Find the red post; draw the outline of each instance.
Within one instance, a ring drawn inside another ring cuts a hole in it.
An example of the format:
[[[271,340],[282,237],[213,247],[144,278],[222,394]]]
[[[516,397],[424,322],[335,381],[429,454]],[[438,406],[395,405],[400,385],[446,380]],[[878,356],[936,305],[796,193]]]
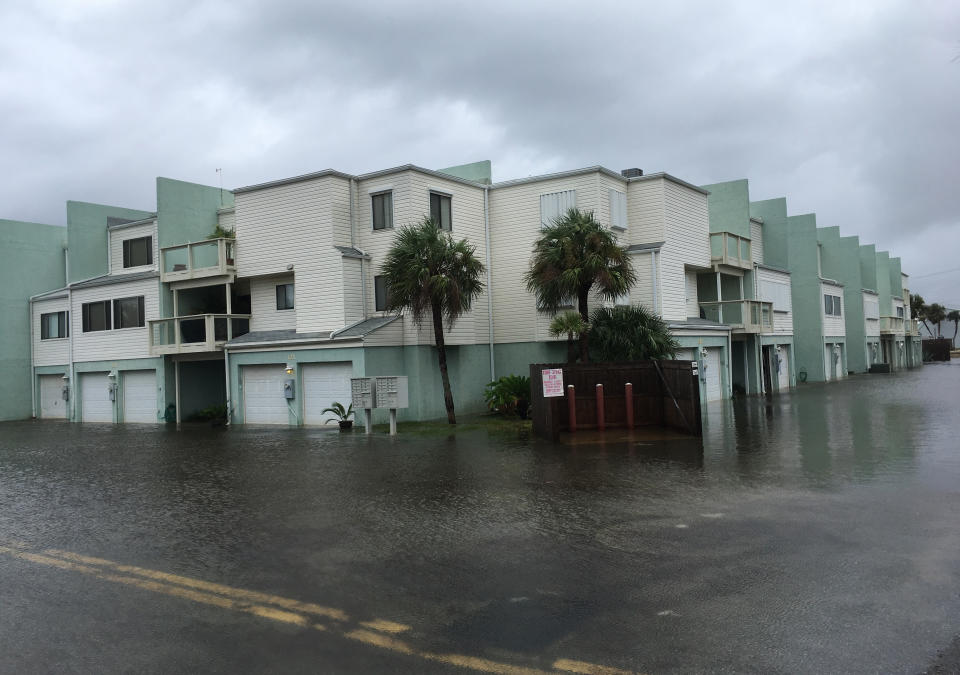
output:
[[[568,425],[570,434],[576,432],[576,412],[575,389],[574,385],[567,385],[567,391],[568,413],[569,421]]]
[[[603,385],[598,383],[596,387],[597,423],[598,430],[605,431],[604,395],[603,394]]]
[[[628,429],[632,429],[634,425],[633,389],[632,383],[625,383],[625,395],[626,417],[626,425]]]

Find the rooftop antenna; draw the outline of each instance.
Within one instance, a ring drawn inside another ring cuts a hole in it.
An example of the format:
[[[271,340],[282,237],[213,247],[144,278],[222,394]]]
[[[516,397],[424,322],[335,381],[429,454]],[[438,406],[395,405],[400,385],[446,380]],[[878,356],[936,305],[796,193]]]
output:
[[[216,168],[216,172],[219,178],[220,200],[221,208],[223,205],[223,191],[222,172],[222,168]]]

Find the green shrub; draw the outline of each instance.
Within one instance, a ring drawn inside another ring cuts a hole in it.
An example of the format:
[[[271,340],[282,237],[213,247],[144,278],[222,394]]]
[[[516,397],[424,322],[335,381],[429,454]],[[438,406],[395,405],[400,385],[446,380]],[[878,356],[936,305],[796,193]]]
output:
[[[531,394],[531,383],[529,377],[521,375],[507,375],[499,378],[495,381],[488,384],[485,389],[484,398],[490,410],[505,416],[518,416],[525,420],[529,409]]]

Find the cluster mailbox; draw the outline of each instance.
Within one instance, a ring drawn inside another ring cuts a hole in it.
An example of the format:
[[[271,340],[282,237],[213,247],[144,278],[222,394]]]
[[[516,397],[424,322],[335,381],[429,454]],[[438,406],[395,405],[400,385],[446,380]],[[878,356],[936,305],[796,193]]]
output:
[[[390,409],[390,435],[396,435],[396,409],[409,407],[408,384],[408,376],[378,376],[372,377],[351,378],[351,387],[352,403],[355,408],[365,410],[367,416],[366,425],[367,433],[371,433],[371,412],[372,408]]]
[[[351,388],[352,404],[355,409],[370,409],[375,407],[374,401],[373,378],[364,377],[362,378],[351,378]]]

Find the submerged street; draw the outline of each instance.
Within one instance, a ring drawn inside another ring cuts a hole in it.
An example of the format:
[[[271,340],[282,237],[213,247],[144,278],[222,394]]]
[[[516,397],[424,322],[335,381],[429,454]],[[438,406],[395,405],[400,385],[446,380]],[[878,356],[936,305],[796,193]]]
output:
[[[30,422],[0,424],[0,672],[572,672],[921,673],[960,632],[960,366],[937,365],[890,375],[861,375],[830,384],[810,384],[784,396],[722,402],[707,406],[702,452],[698,441],[631,438],[552,445],[511,429],[401,431],[397,438],[311,429],[124,426]]]

